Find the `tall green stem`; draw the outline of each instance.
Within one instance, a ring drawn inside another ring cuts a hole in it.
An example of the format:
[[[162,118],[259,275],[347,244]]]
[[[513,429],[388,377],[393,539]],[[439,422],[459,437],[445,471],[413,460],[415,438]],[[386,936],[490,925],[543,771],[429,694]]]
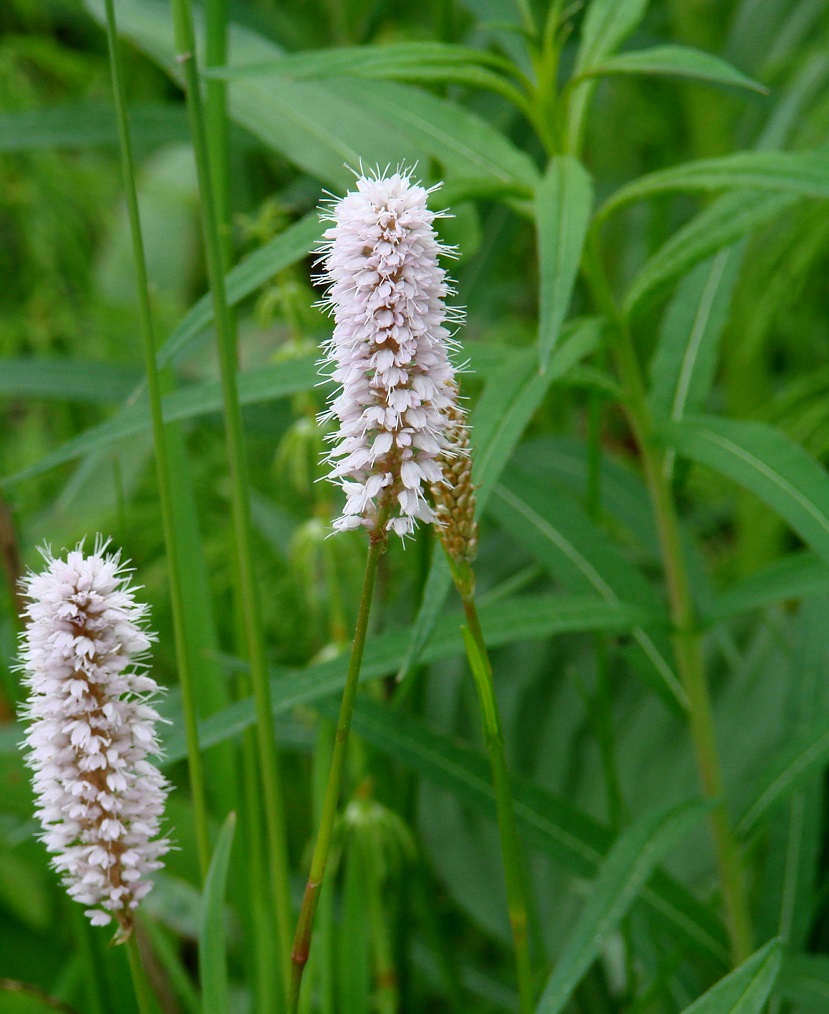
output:
[[[325,871],[343,778],[347,741],[350,728],[379,561],[386,546],[385,520],[382,512],[371,538],[355,633],[336,732],[331,764],[323,802],[321,819],[291,953],[291,974],[289,998],[289,1013],[297,1014],[303,973],[309,956],[314,916]]]
[[[596,236],[592,233],[586,255],[587,273],[596,301],[617,326],[613,352],[625,395],[625,406],[642,459],[646,482],[655,513],[670,606],[675,657],[687,699],[686,705],[699,776],[705,796],[713,801],[710,819],[723,894],[732,955],[735,964],[741,963],[751,953],[751,930],[739,857],[727,810],[698,626],[687,571],[673,491],[663,469],[663,455],[655,440],[655,431],[644,382],[627,321],[617,308],[597,250]]]
[[[516,957],[520,1001],[522,1014],[531,1014],[534,1009],[532,969],[529,952],[527,903],[520,845],[515,824],[514,811],[499,711],[494,688],[493,673],[475,602],[472,581],[456,581],[463,603],[467,626],[464,630],[464,639],[480,702],[487,749],[491,767],[506,886],[508,910]]]
[[[176,540],[172,493],[173,481],[163,417],[161,386],[156,359],[155,335],[135,181],[134,161],[126,111],[125,91],[113,0],[106,0],[106,20],[126,198],[131,234],[150,408],[153,432],[164,537],[169,563],[172,606],[177,664],[181,689],[199,863],[202,880],[206,877],[210,859],[207,809],[203,769],[199,746],[194,685],[190,655],[186,646],[182,580],[179,548]]]
[[[271,700],[253,561],[248,482],[241,412],[236,379],[237,359],[236,336],[226,294],[223,258],[196,57],[192,15],[188,0],[174,0],[173,9],[177,61],[183,73],[201,197],[200,205],[206,258],[213,304],[220,365],[223,408],[231,482],[232,511],[239,582],[239,599],[244,618],[246,639],[257,719],[257,733],[269,850],[275,896],[279,954],[287,978],[292,913],[288,875],[287,851],[281,779],[274,733]]]
[[[126,941],[127,952],[135,996],[140,1014],[156,1014],[152,999],[152,995],[143,964],[135,932],[131,932]]]

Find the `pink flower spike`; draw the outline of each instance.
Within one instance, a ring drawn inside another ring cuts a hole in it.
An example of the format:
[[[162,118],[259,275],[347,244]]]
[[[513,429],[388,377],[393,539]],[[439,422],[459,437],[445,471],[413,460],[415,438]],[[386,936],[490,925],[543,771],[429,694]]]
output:
[[[413,531],[416,520],[434,524],[438,518],[426,498],[430,478],[437,473],[433,461],[457,454],[448,441],[449,412],[459,413],[454,369],[448,354],[454,344],[447,324],[459,324],[464,316],[459,309],[446,306],[445,299],[454,292],[438,257],[452,252],[441,244],[432,225],[437,215],[426,207],[429,191],[411,180],[410,172],[402,169],[390,176],[373,175],[357,178],[356,189],[334,203],[325,218],[335,224],[326,230],[320,251],[327,305],[332,309],[335,325],[333,335],[325,345],[325,371],[342,385],[321,419],[336,419],[338,426],[329,439],[335,444],[325,459],[332,468],[328,475],[348,494],[343,514],[333,524],[338,531],[362,526],[373,532],[381,507],[390,511],[385,528],[404,537]]]
[[[160,749],[154,727],[159,717],[151,702],[160,689],[147,673],[143,662],[154,636],[144,629],[149,607],[136,601],[128,570],[117,553],[105,553],[108,543],[98,539],[92,555],[84,555],[81,545],[60,560],[44,549],[45,570],[27,575],[21,583],[27,601],[27,625],[21,636],[20,667],[30,694],[24,713],[28,721],[26,762],[32,771],[41,836],[71,897],[84,905],[92,925],[107,925],[113,918],[119,923],[121,940],[131,932],[133,911],[152,886],[147,877],[160,868],[171,843],[159,834],[169,783],[146,758]]]

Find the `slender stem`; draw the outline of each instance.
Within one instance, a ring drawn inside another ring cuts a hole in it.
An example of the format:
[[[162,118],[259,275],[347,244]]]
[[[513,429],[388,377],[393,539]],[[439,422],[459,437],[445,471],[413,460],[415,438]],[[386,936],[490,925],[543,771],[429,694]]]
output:
[[[297,1014],[303,972],[309,956],[314,916],[325,871],[343,778],[346,748],[358,683],[370,612],[379,561],[386,546],[383,515],[372,533],[353,644],[336,732],[331,764],[323,802],[321,819],[291,953],[291,976],[289,998],[289,1013]]]
[[[163,417],[160,377],[157,366],[154,322],[151,308],[140,218],[135,183],[134,162],[126,109],[123,73],[118,42],[113,0],[105,0],[108,38],[125,187],[125,197],[129,216],[145,362],[157,468],[158,484],[165,544],[168,554],[176,655],[183,707],[198,856],[202,880],[206,877],[210,859],[207,806],[203,768],[198,736],[198,718],[190,655],[187,649],[179,549],[176,538],[172,491],[173,481]]]
[[[491,766],[506,886],[509,917],[515,949],[520,1000],[522,1014],[530,1014],[534,1010],[532,969],[529,952],[527,903],[521,851],[515,823],[514,811],[499,711],[494,688],[493,673],[478,615],[471,581],[458,581],[457,586],[461,596],[468,626],[464,630],[464,639],[480,702],[487,748]]]
[[[191,10],[188,0],[174,0],[173,11],[177,59],[183,73],[201,196],[200,205],[206,257],[212,297],[220,363],[224,421],[231,482],[231,496],[240,604],[243,615],[257,719],[257,732],[270,860],[275,896],[279,954],[287,980],[292,912],[289,884],[283,794],[274,732],[270,692],[253,561],[248,482],[241,413],[236,378],[236,335],[226,293],[222,248],[216,210],[203,107],[201,97]]]
[[[135,995],[140,1014],[154,1014],[154,1007],[151,990],[146,976],[138,944],[136,933],[132,931],[126,941],[126,946]]]
[[[616,306],[592,234],[586,256],[587,274],[597,302],[616,323],[617,335],[613,350],[626,398],[626,408],[642,459],[646,482],[655,513],[672,619],[674,652],[687,701],[687,710],[699,777],[705,796],[714,801],[710,818],[725,907],[733,961],[739,965],[751,952],[751,930],[739,856],[728,815],[703,658],[700,632],[697,624],[672,488],[665,476],[662,453],[655,442],[655,431],[641,370],[626,320]]]
[[[230,225],[230,191],[228,133],[228,123],[226,107],[226,82],[219,78],[208,78],[205,85],[205,112],[210,164],[214,182],[213,190],[220,235],[225,273],[229,270],[232,256],[232,235]],[[206,22],[205,61],[206,68],[223,67],[227,61],[227,42],[228,0],[208,0],[205,9]]]

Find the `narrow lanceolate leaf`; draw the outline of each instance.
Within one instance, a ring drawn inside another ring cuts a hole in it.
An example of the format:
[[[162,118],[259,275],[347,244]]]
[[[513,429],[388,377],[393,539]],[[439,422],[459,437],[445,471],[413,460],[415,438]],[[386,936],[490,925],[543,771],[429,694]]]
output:
[[[488,762],[483,754],[458,744],[455,739],[439,733],[396,709],[391,710],[361,695],[355,704],[354,729],[360,736],[391,757],[456,795],[459,800],[494,818],[494,794]],[[535,783],[514,776],[510,779],[519,833],[529,846],[584,879],[596,879],[614,841],[612,832],[575,807]],[[703,905],[683,886],[659,870],[641,885],[636,903],[643,905],[662,933],[669,933],[686,953],[688,948],[723,968],[729,961],[724,929],[708,907]],[[335,703],[329,701],[324,707],[336,708]]]
[[[225,1014],[230,1009],[229,1000],[226,961],[225,932],[225,899],[228,871],[236,821],[236,814],[231,811],[224,822],[216,844],[205,884],[201,926],[199,938],[199,962],[202,1008],[204,1014]]]
[[[796,1005],[798,1014],[823,1014],[829,1007],[829,956],[814,954],[792,954],[785,957],[775,992],[778,996]]]
[[[321,79],[340,76],[389,77],[401,68],[450,67],[460,65],[493,67],[502,70],[510,70],[511,64],[503,58],[489,52],[446,43],[417,41],[377,45],[349,46],[285,54],[268,61],[226,67],[205,72],[205,76],[233,80],[264,75],[288,77],[297,80]]]
[[[592,0],[584,20],[573,76],[575,88],[572,95],[568,120],[568,151],[578,152],[587,109],[596,85],[595,80],[578,80],[591,68],[610,56],[637,25],[644,14],[648,0]]]
[[[647,0],[592,0],[587,11],[582,30],[582,36],[576,62],[576,75],[582,74],[586,68],[593,66],[613,52],[630,32],[635,28],[643,16],[647,5]]]
[[[651,606],[656,606],[655,593],[643,575],[621,555],[615,546],[575,503],[564,497],[551,497],[549,488],[533,481],[533,475],[515,470],[497,490],[490,509],[504,530],[527,549],[558,581],[575,592],[596,594],[610,604],[633,602]],[[632,634],[647,663],[642,668],[643,675],[669,705],[677,709],[684,707],[685,694],[669,661],[670,649],[667,637],[661,632],[637,627]]]
[[[412,164],[432,158],[441,164],[444,178],[473,176],[523,186],[529,196],[539,175],[531,158],[483,119],[453,101],[389,80],[379,89],[376,82],[355,77],[339,77],[335,81],[282,79],[277,89],[267,79],[247,78],[228,82],[229,116],[299,168],[340,191],[353,181],[347,166]],[[180,78],[168,8],[155,0],[119,0],[119,29],[172,75]],[[281,50],[262,36],[237,25],[230,25],[229,48],[235,62],[246,64],[280,59]],[[101,0],[86,0],[86,6],[99,20],[102,16]]]
[[[31,357],[18,359],[0,359],[0,397],[24,398],[36,398],[72,402],[106,403],[119,401],[126,397],[142,377],[141,371],[129,367],[95,361],[82,361],[65,358],[44,359]]]
[[[625,313],[631,314],[657,297],[673,280],[716,252],[734,243],[775,218],[799,200],[796,195],[748,191],[738,191],[723,196],[699,213],[669,239],[645,264],[635,279],[624,300]]]
[[[682,1014],[761,1014],[780,972],[783,952],[781,942],[775,939],[767,944],[683,1011]]]
[[[317,212],[313,211],[287,228],[277,236],[242,260],[225,277],[229,305],[234,306],[253,293],[274,275],[306,257],[320,239],[323,228]],[[209,292],[194,305],[165,341],[158,354],[158,362],[160,367],[190,351],[197,339],[213,323],[213,305]]]
[[[95,103],[89,102],[0,114],[0,152],[5,153],[57,148],[81,148],[105,146],[116,147],[119,142],[115,116],[111,103]],[[189,136],[185,111],[178,105],[156,103],[131,106],[130,111],[130,132],[135,144],[147,148],[169,143],[186,141]]]
[[[829,726],[824,723],[822,727],[811,731],[794,742],[785,744],[775,755],[758,779],[749,804],[745,809],[737,824],[736,832],[741,838],[749,835],[759,822],[773,807],[801,785],[803,781],[826,766],[829,761]]]
[[[388,80],[456,83],[490,90],[503,95],[520,106],[526,105],[526,99],[516,86],[503,74],[511,74],[512,65],[502,57],[489,52],[451,44],[421,41],[378,45],[352,46],[285,54],[271,60],[215,69],[205,72],[206,77],[232,81],[258,77],[280,77],[289,81],[324,80],[337,77],[350,76],[380,80]]]
[[[646,175],[618,190],[599,210],[598,217],[604,219],[623,206],[636,200],[670,191],[710,191],[730,189],[751,189],[818,198],[829,198],[829,149],[792,152],[743,152],[719,158],[696,161]]]
[[[536,356],[532,350],[514,353],[499,370],[493,372],[472,415],[473,477],[477,486],[477,502],[479,514],[483,511],[502,472],[526,428],[553,382],[566,376],[570,369],[597,348],[604,325],[604,318],[592,317],[573,321],[564,327],[560,343],[550,357],[544,375],[539,375]]]
[[[575,282],[592,208],[592,185],[588,174],[580,162],[568,155],[552,159],[536,190],[535,211],[539,265],[540,320],[539,325],[539,364],[542,373],[546,370],[551,352],[557,341],[565,318]]]
[[[75,437],[18,473],[0,480],[0,486],[12,485],[87,454],[110,446],[118,441],[149,431],[151,427],[150,413],[147,404],[129,405],[112,419]],[[239,373],[238,378],[240,403],[244,405],[260,403],[312,389],[319,381],[315,360],[309,356]],[[221,411],[222,397],[219,382],[209,382],[180,390],[163,398],[164,421],[186,420]]]
[[[788,600],[798,600],[821,596],[829,596],[829,563],[807,550],[790,554],[740,580],[718,596],[711,607],[705,612],[704,623],[716,622],[741,613]]]
[[[480,618],[487,631],[487,643],[493,647],[525,640],[536,640],[559,634],[584,631],[625,632],[641,624],[659,622],[659,613],[629,604],[611,605],[595,598],[545,595],[502,601],[480,608]],[[295,671],[283,671],[270,683],[274,715],[342,690],[344,678],[343,660],[339,657]],[[410,630],[403,630],[368,639],[360,674],[360,681],[376,679],[398,670],[411,636]],[[252,699],[236,702],[200,724],[200,743],[206,748],[234,737],[252,724],[255,719]],[[464,650],[460,632],[463,616],[442,614],[421,658],[426,663],[462,655]],[[186,744],[181,724],[167,712],[174,721],[164,740],[164,765],[170,764],[186,755]]]
[[[776,812],[770,822],[767,854],[758,891],[759,909],[756,923],[761,937],[777,935],[792,952],[805,946],[815,913],[815,902],[823,820],[823,780],[821,771],[804,780]],[[788,697],[780,738],[787,741],[829,724],[829,684],[825,678],[829,661],[829,628],[826,623],[827,599],[804,603],[797,617],[793,650],[794,663],[788,685]]]
[[[584,318],[567,325],[561,342],[552,355],[545,374],[538,373],[535,350],[525,350],[509,357],[500,368],[493,372],[471,417],[473,452],[473,478],[477,486],[477,511],[482,512],[504,467],[511,456],[522,434],[553,382],[566,374],[572,366],[597,346],[604,323],[603,318]],[[451,583],[451,576],[443,552],[435,552],[428,577],[422,603],[413,627],[409,647],[398,674],[402,680],[415,666],[439,616]]]
[[[660,861],[685,837],[706,811],[707,805],[699,801],[692,801],[641,818],[619,836],[604,861],[582,911],[547,984],[537,1008],[538,1014],[560,1014],[582,978],[598,955],[607,939],[623,918]]]
[[[700,416],[687,419],[679,423],[666,423],[661,431],[666,443],[675,448],[678,453],[710,467],[733,479],[766,503],[768,507],[789,523],[795,532],[825,560],[829,562],[829,475],[806,451],[778,429],[766,424]]]
[[[685,78],[710,84],[744,88],[763,94],[768,91],[764,86],[743,74],[729,63],[709,53],[686,47],[668,45],[618,54],[591,65],[580,77],[615,75],[650,75]]]
[[[683,280],[664,317],[656,350],[652,359],[650,401],[655,415],[678,421],[688,413],[702,409],[712,384],[717,361],[719,339],[727,319],[731,298],[742,262],[743,246],[724,249],[711,260],[697,266]]]

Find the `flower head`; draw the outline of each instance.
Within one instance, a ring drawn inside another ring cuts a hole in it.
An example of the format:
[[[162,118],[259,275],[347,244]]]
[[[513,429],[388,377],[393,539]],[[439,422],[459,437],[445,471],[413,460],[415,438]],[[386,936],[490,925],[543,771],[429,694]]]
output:
[[[453,291],[438,256],[451,252],[439,242],[433,223],[437,215],[426,207],[429,191],[412,181],[409,172],[399,171],[390,176],[361,176],[354,191],[334,203],[327,218],[335,224],[325,232],[321,255],[327,300],[335,321],[333,336],[325,345],[331,376],[341,387],[322,419],[336,419],[339,426],[330,436],[335,445],[327,457],[330,478],[341,484],[347,496],[343,515],[333,523],[339,531],[363,526],[375,532],[381,509],[389,511],[385,527],[403,536],[413,531],[415,521],[434,522],[437,518],[425,495],[431,483],[443,481],[438,455],[452,453],[446,438],[449,411],[457,404],[453,365],[447,355],[453,340],[445,324],[462,320],[461,311],[446,306],[445,300]]]
[[[125,936],[132,927],[132,912],[152,887],[147,875],[163,866],[160,859],[170,848],[168,840],[157,837],[169,784],[147,757],[159,749],[154,725],[159,717],[151,703],[159,688],[141,664],[154,637],[144,629],[149,607],[136,601],[129,574],[118,553],[105,553],[108,544],[98,539],[92,555],[84,555],[81,544],[64,559],[55,558],[43,549],[45,570],[27,575],[22,582],[28,621],[21,638],[21,668],[31,693],[24,713],[30,722],[26,735],[27,763],[33,771],[37,816],[43,828],[41,836],[71,897],[88,907],[86,913],[94,925],[106,925],[114,916]]]

